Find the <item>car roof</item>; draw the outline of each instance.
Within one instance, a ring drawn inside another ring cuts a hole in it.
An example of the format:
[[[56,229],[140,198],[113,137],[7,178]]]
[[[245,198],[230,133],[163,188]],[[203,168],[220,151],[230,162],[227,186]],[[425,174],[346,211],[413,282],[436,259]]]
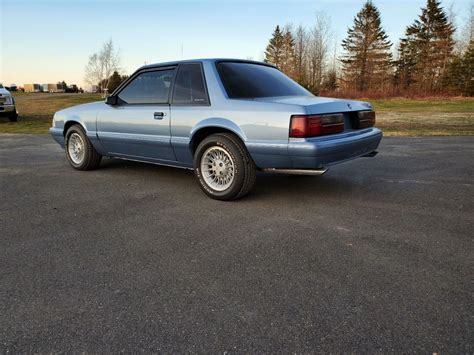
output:
[[[257,61],[251,60],[247,60],[231,58],[203,58],[201,59],[189,59],[176,61],[172,61],[159,63],[149,64],[141,67],[137,70],[156,68],[156,67],[171,66],[188,63],[193,63],[202,62],[200,63],[209,62],[213,63],[220,62],[236,62],[254,64],[263,65],[267,66],[274,67],[274,66],[268,63]]]

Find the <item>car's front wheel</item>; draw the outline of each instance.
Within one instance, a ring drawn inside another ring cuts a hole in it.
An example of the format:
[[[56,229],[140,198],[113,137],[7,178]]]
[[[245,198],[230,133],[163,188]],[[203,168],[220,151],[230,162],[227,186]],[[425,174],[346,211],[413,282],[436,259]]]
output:
[[[78,170],[91,170],[97,168],[100,164],[102,156],[97,152],[87,137],[83,129],[78,125],[73,125],[67,131],[65,139],[65,146],[66,158],[72,167]]]
[[[204,139],[197,147],[194,158],[194,169],[195,175],[199,182],[201,189],[209,196],[215,199],[222,200],[234,200],[244,196],[251,190],[255,182],[256,174],[256,170],[255,165],[246,148],[239,138],[232,134],[226,133],[218,133],[210,136]]]
[[[18,114],[16,110],[13,110],[15,111],[8,116],[10,122],[18,122]]]

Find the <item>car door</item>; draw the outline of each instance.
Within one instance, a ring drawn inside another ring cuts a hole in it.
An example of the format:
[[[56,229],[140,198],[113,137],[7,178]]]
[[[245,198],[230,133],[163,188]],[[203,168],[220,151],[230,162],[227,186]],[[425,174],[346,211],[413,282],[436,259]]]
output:
[[[105,105],[104,110],[99,110],[97,118],[97,131],[98,137],[105,150],[113,156],[144,160],[163,160],[172,161],[176,160],[170,141],[170,108],[169,103],[170,93],[176,69],[175,67],[168,67],[143,70],[134,75],[131,79],[117,94],[117,103],[113,105]]]

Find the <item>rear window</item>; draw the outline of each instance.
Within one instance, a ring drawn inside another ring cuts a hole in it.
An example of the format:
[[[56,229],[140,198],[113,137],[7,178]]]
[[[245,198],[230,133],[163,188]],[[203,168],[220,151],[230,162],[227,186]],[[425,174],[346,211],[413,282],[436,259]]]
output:
[[[225,88],[227,93],[230,98],[253,98],[282,96],[312,96],[309,92],[274,67],[256,64],[241,62],[219,62],[217,67],[221,80]]]

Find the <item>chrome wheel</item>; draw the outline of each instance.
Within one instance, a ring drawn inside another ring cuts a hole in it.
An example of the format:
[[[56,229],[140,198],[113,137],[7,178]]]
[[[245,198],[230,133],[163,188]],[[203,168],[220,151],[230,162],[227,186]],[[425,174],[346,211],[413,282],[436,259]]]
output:
[[[200,166],[203,179],[208,186],[217,191],[223,191],[230,187],[234,179],[235,167],[234,162],[230,154],[224,149],[218,146],[212,146],[206,150],[202,156]]]
[[[85,146],[84,142],[82,138],[78,133],[75,132],[70,135],[68,142],[68,153],[70,158],[74,164],[80,164],[83,162],[85,154]]]

